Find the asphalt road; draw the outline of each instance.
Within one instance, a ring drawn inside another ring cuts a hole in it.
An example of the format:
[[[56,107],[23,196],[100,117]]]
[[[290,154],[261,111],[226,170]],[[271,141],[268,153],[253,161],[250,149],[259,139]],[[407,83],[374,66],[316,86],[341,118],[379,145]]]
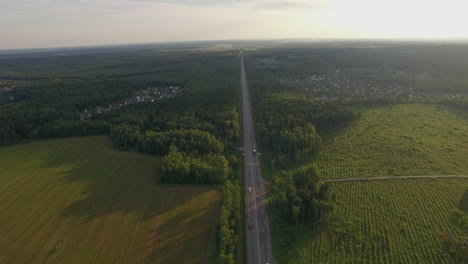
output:
[[[375,180],[396,179],[406,179],[427,178],[468,178],[468,175],[410,175],[406,176],[391,176],[371,177],[349,178],[338,178],[324,179],[320,181],[324,183],[331,182],[339,182],[356,181]]]
[[[258,264],[273,263],[271,241],[265,197],[266,185],[261,176],[259,155],[252,150],[257,149],[255,137],[255,133],[251,115],[251,109],[243,57],[243,52],[240,50],[241,70],[242,102],[244,155],[245,179],[246,222],[247,242],[247,264]],[[249,230],[249,223],[253,223],[253,229]]]

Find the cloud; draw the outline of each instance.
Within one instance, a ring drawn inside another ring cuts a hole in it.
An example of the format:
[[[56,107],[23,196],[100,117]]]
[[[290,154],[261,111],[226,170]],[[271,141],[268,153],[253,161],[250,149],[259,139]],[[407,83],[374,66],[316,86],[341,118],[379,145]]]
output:
[[[252,2],[256,2],[259,0],[123,0],[128,2],[158,4],[184,5],[189,6],[189,5],[196,6],[228,6],[237,4],[242,3]],[[115,0],[118,1],[120,0]]]
[[[217,39],[262,38],[335,38],[358,37],[468,37],[467,16],[468,3],[457,0],[447,0],[443,2],[436,0],[395,0],[391,1],[359,0],[174,0],[0,0],[0,49],[5,48],[39,47],[148,42]]]
[[[257,8],[262,9],[316,9],[320,8],[320,5],[315,5],[303,2],[289,1],[275,1],[273,2],[264,2],[256,5]]]

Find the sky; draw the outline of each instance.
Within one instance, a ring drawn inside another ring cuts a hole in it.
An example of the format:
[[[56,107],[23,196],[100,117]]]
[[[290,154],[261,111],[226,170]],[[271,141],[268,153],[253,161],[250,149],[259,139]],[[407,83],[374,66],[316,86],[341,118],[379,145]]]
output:
[[[394,0],[390,1],[376,0],[0,0],[0,49],[36,48],[93,45],[164,42],[203,40],[261,39],[293,38],[306,39],[368,39],[395,38],[468,39],[468,17],[465,13],[468,8],[468,1],[460,0]]]

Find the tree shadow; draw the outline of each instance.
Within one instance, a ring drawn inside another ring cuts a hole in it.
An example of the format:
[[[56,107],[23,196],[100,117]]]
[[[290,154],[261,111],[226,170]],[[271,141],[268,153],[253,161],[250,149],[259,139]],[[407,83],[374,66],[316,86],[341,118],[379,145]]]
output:
[[[109,144],[103,144],[102,138],[93,145],[67,143],[47,151],[41,158],[40,163],[29,168],[31,172],[49,173],[53,174],[50,184],[64,185],[64,190],[82,190],[81,196],[70,201],[60,212],[60,216],[74,224],[83,224],[109,214],[122,214],[131,213],[137,217],[137,221],[142,222],[149,220],[145,225],[146,230],[146,240],[141,242],[143,246],[141,250],[141,263],[214,263],[214,253],[216,249],[216,234],[221,200],[221,196],[212,186],[192,185],[157,185],[156,175],[158,158],[145,155],[112,150]],[[61,250],[62,246],[58,245],[48,255],[56,255]],[[154,164],[144,169],[138,168],[149,162]]]
[[[214,252],[216,245],[211,239],[215,237],[217,222],[217,218],[213,219],[213,215],[218,215],[219,207],[216,203],[207,204],[201,208],[193,208],[189,210],[174,210],[168,214],[157,216],[165,219],[162,223],[159,223],[149,232],[150,240],[147,246],[147,253],[143,263],[210,263],[214,261],[213,256],[208,252]]]
[[[461,107],[463,106],[451,105],[441,104],[437,104],[435,107],[436,111],[445,111],[450,112],[456,115],[456,118],[466,120],[464,121],[468,120],[468,111],[466,111],[466,108]]]
[[[468,189],[466,189],[459,203],[458,208],[460,210],[466,213],[468,213]]]
[[[295,230],[288,233],[289,237],[288,239],[283,239],[280,246],[283,248],[284,256],[281,260],[286,263],[293,261],[297,259],[298,252],[308,247],[311,242],[319,237],[326,230],[318,225],[312,223],[308,224],[303,223],[295,226]]]
[[[77,223],[85,223],[102,216],[117,212],[124,213],[136,212],[142,221],[150,219],[189,201],[213,189],[208,186],[200,186],[195,187],[186,185],[156,185],[156,176],[158,158],[150,156],[114,150],[110,148],[110,142],[104,141],[98,137],[92,137],[88,140],[100,139],[93,145],[88,144],[64,144],[58,150],[49,152],[44,155],[40,164],[30,168],[30,170],[51,170],[57,175],[56,180],[58,184],[83,184],[79,188],[83,189],[82,198],[73,202],[67,207],[62,209],[61,216],[68,218]],[[141,168],[145,162],[152,162],[155,164],[143,169]],[[141,159],[147,160],[142,164]],[[103,154],[107,157],[102,158]]]
[[[378,108],[384,107],[384,105],[364,105],[360,107],[357,107],[353,105],[346,105],[342,107],[353,112],[356,114],[356,117],[353,119],[343,123],[332,127],[327,127],[323,128],[317,127],[317,132],[320,136],[324,145],[331,144],[334,140],[336,138],[342,135],[346,132],[362,118],[362,114],[366,111]]]
[[[351,127],[354,122],[358,122],[355,120],[343,126],[340,126],[335,128],[317,129],[317,133],[320,135],[322,142],[323,145],[327,145],[333,143],[334,139],[342,135],[347,131],[349,127]]]
[[[279,209],[273,205],[268,205],[268,211],[270,222],[270,229],[274,240],[272,241],[273,251],[275,254],[276,261],[282,263],[286,263],[297,260],[297,254],[299,250],[306,247],[313,240],[319,237],[325,228],[317,223],[304,223],[302,222],[295,224],[289,219],[281,213]]]

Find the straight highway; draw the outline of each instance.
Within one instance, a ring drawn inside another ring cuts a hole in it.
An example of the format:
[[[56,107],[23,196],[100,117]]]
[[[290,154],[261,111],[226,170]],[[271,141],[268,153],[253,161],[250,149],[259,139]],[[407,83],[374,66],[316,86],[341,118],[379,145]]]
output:
[[[259,154],[253,149],[257,149],[254,128],[252,120],[250,101],[244,63],[243,51],[240,49],[242,99],[243,134],[244,152],[245,199],[246,203],[247,261],[248,264],[273,264],[271,240],[265,197],[266,191],[266,185],[261,176]]]

